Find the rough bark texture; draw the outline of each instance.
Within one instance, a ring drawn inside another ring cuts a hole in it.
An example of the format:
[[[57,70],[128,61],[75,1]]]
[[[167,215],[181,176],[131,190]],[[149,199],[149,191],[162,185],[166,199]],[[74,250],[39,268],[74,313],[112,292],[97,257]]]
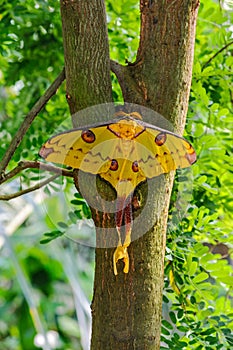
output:
[[[78,0],[61,0],[61,12],[63,32],[63,41],[65,61],[66,83],[67,99],[70,109],[72,115],[78,111],[94,105],[107,102],[111,102],[112,98],[111,91],[110,68],[109,51],[106,22],[106,17],[104,1],[100,0],[92,0],[88,1]],[[77,125],[78,121],[74,118],[73,122]]]
[[[118,78],[121,85],[125,101],[136,103],[149,107],[161,114],[173,123],[178,132],[182,133],[184,127],[187,110],[191,80],[196,20],[199,1],[197,0],[158,1],[152,0],[140,0],[141,22],[140,43],[138,52],[136,62],[125,67],[112,62],[111,66]]]
[[[143,223],[152,224],[152,228],[142,237],[134,241],[129,248],[130,262],[129,274],[120,273],[115,277],[113,273],[112,259],[114,249],[96,248],[96,265],[92,311],[93,319],[92,350],[160,349],[160,335],[164,256],[165,248],[167,215],[173,179],[173,173],[165,176],[150,180],[150,190],[146,198],[146,186],[142,185],[140,191],[149,208],[143,214]],[[111,67],[117,76],[123,91],[125,101],[140,104],[157,111],[173,122],[177,130],[181,133],[184,127],[190,89],[196,18],[198,5],[198,0],[176,1],[168,1],[140,0],[141,16],[141,31],[140,44],[136,62],[125,67],[111,61]],[[99,0],[61,0],[61,7],[65,54],[68,102],[72,113],[91,105],[111,101],[111,91],[109,73],[110,65],[107,44],[106,27],[103,1]],[[103,245],[108,236],[107,228],[113,224],[113,218],[105,212],[103,203],[103,213],[92,210],[97,230],[97,238]],[[106,193],[113,193],[106,187]],[[106,226],[106,231],[99,230]],[[101,197],[96,199],[101,203]]]
[[[161,312],[163,280],[163,266],[165,246],[167,211],[171,188],[172,176],[165,178],[157,178],[157,188],[163,188],[163,192],[153,193],[148,193],[147,203],[152,208],[156,207],[161,211],[159,216],[156,212],[147,211],[143,218],[144,223],[155,223],[154,227],[142,237],[132,242],[128,250],[130,257],[130,271],[127,275],[120,271],[117,276],[113,276],[112,261],[113,250],[98,249],[97,254],[96,276],[94,294],[94,300],[92,305],[93,321],[92,349],[103,349],[126,350],[136,349],[140,350],[145,349],[159,349],[161,326]],[[119,264],[118,268],[122,270],[124,264]]]

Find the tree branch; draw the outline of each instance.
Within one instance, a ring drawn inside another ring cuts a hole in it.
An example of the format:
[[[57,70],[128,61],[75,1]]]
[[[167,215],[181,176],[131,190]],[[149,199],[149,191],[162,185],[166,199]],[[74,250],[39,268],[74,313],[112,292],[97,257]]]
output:
[[[18,163],[18,164],[15,168],[6,174],[0,180],[0,184],[1,184],[7,181],[15,176],[20,172],[25,169],[39,169],[48,171],[61,175],[68,177],[73,177],[73,170],[71,171],[57,167],[56,167],[52,165],[43,163],[36,161],[22,161]]]
[[[56,92],[64,80],[65,78],[65,70],[64,67],[62,71],[46,91],[35,104],[29,112],[25,118],[22,124],[18,130],[13,138],[11,143],[8,148],[0,164],[0,177],[1,177],[14,153],[17,148],[22,140],[25,134],[35,118],[42,109],[50,99]]]
[[[229,46],[233,44],[233,41],[230,42],[224,46],[213,55],[203,66],[203,68],[207,67],[212,60],[223,51],[229,47]]]
[[[48,179],[42,181],[34,186],[30,188],[28,188],[24,190],[19,191],[12,194],[6,195],[0,195],[0,200],[4,200],[7,201],[18,197],[28,193],[39,189],[46,185],[61,175],[59,174],[55,174],[57,175],[54,175]]]
[[[115,61],[111,60],[110,62],[110,66],[111,70],[116,76],[120,85],[124,99],[125,102],[131,103],[133,102],[140,105],[144,105],[145,104],[144,97],[141,90],[140,89],[136,84],[134,78],[133,78],[131,73],[133,72],[134,68],[137,63],[133,64],[129,64],[128,66],[124,66]]]

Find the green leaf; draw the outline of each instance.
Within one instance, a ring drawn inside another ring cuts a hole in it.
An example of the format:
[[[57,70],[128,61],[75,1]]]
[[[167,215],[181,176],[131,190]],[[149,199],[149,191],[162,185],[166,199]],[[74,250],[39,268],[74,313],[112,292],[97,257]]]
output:
[[[206,182],[207,180],[207,176],[205,175],[200,176],[197,180],[197,184],[201,185],[202,184]]]
[[[201,273],[195,276],[192,280],[192,281],[194,284],[203,282],[205,280],[209,278],[209,275],[205,272],[201,272]]]
[[[82,207],[84,215],[86,218],[91,218],[91,212],[88,205],[85,203],[84,203],[83,207]]]
[[[75,210],[74,212],[70,212],[68,213],[69,217],[73,224],[76,224],[77,222],[77,218],[80,219],[82,219],[82,217],[80,213],[80,211]]]
[[[71,200],[70,203],[74,205],[78,205],[76,206],[80,205],[83,206],[84,202],[84,200],[82,199],[74,199],[76,200]]]
[[[76,218],[74,219],[76,223],[77,219],[77,218],[81,220],[83,217],[81,211],[82,210],[75,210],[74,213],[76,217]],[[72,215],[73,216],[71,213],[69,215],[72,221],[73,221]]]
[[[182,332],[186,332],[189,331],[189,327],[183,326],[177,326],[177,329]]]
[[[166,328],[162,327],[161,326],[161,331],[163,335],[165,335],[169,336],[170,334],[170,333]]]
[[[164,295],[163,296],[163,302],[168,303],[169,303],[169,299]]]
[[[166,320],[162,320],[162,325],[171,330],[173,329],[173,326]]]
[[[60,225],[60,227],[65,229],[69,227],[68,226],[65,222],[58,222],[59,223],[57,223],[59,227]]]
[[[183,309],[179,309],[177,315],[178,319],[181,319],[182,318],[184,313]]]
[[[46,244],[57,238],[62,236],[63,234],[64,236],[64,232],[58,231],[60,230],[57,230],[53,231],[44,233],[44,235],[42,239],[40,240],[40,244]]]
[[[199,333],[202,335],[207,335],[214,334],[215,333],[215,329],[214,328],[210,328],[206,330],[205,330]]]
[[[85,202],[85,200],[81,195],[80,193],[76,192],[74,195],[74,197],[80,200]]]
[[[191,266],[190,264],[188,272],[190,276],[193,276],[196,272],[198,265],[199,264],[195,261],[192,261]]]
[[[169,315],[170,317],[172,322],[175,324],[177,323],[177,321],[175,313],[172,311],[168,313],[170,314]]]

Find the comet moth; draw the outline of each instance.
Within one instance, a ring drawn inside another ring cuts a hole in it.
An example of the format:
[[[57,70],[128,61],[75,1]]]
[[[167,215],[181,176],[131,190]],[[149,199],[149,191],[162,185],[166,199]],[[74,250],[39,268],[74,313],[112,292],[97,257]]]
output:
[[[124,263],[124,273],[128,273],[129,269],[129,257],[127,249],[131,242],[132,218],[132,208],[131,201],[134,190],[143,181],[180,168],[186,168],[193,164],[196,160],[196,154],[191,144],[185,139],[171,132],[147,123],[143,122],[140,114],[136,112],[128,114],[120,111],[115,119],[101,123],[86,126],[66,131],[50,138],[42,147],[38,154],[47,161],[55,163],[61,164],[93,174],[97,174],[112,185],[117,194],[115,220],[116,227],[119,239],[118,244],[113,256],[113,262],[114,274],[117,275],[117,262],[122,258]],[[121,237],[121,228],[124,222],[125,228],[125,234],[123,241]]]

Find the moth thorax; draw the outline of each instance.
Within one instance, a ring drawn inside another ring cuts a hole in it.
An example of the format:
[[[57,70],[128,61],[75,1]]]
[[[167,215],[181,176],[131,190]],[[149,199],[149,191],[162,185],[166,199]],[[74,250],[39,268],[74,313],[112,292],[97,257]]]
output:
[[[136,131],[133,125],[127,125],[125,124],[123,125],[124,127],[121,134],[122,134],[122,137],[123,139],[132,140],[133,137],[134,139]]]

